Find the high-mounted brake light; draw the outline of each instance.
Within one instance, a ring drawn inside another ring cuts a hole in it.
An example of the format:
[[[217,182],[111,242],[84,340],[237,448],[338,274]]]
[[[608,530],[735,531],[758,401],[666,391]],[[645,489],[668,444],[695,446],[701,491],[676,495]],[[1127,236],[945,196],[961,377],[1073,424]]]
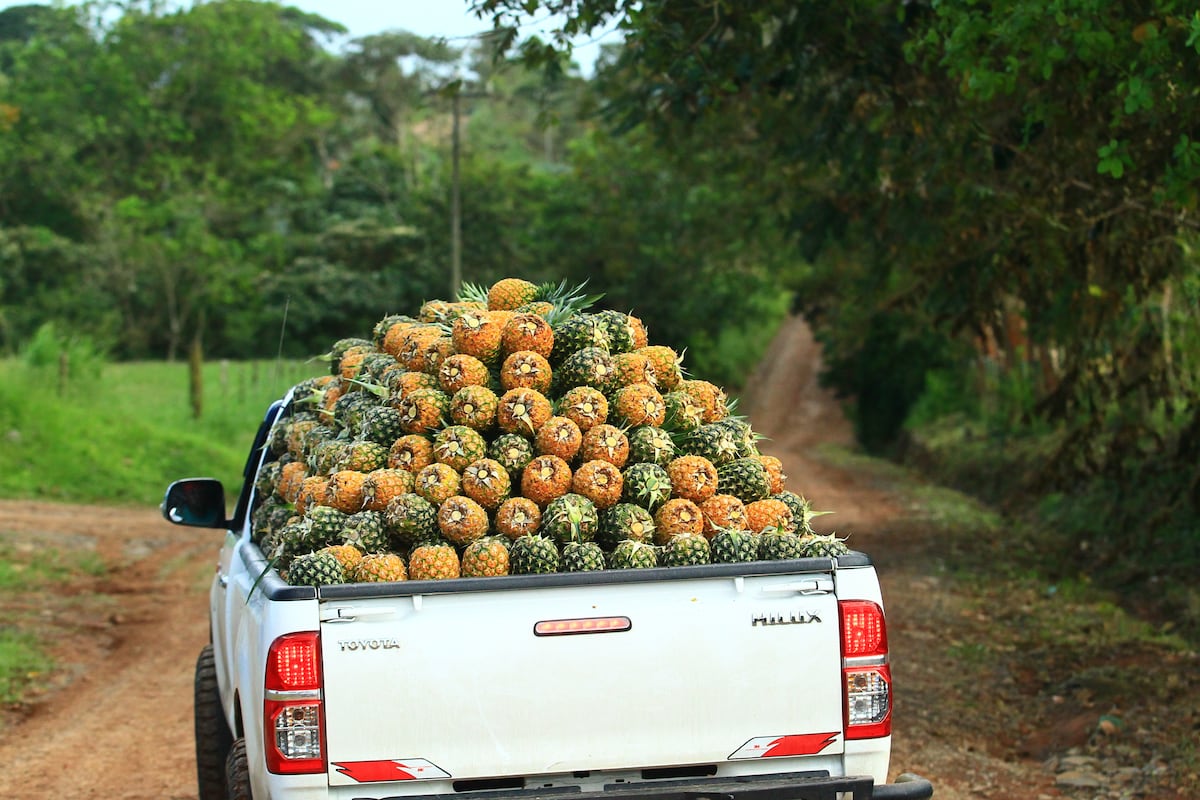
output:
[[[632,625],[630,618],[621,616],[551,620],[538,621],[533,628],[536,636],[548,636],[599,633],[621,632],[630,630]]]
[[[318,632],[313,631],[283,635],[275,640],[269,649],[264,684],[264,731],[267,739],[266,760],[268,770],[277,774],[308,774],[326,771],[324,748],[324,722],[321,695],[320,645]]]
[[[839,603],[843,665],[845,735],[847,740],[875,738],[887,736],[891,734],[892,704],[891,680],[885,620],[882,608],[876,603],[863,600],[846,600]]]

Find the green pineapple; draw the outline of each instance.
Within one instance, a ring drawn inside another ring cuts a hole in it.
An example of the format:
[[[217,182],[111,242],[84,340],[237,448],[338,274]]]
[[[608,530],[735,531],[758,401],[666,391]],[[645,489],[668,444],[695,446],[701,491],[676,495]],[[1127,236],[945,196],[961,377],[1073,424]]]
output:
[[[317,505],[308,509],[306,517],[310,524],[310,541],[315,548],[337,543],[340,543],[342,531],[348,519],[348,515],[330,506]]]
[[[834,558],[851,552],[849,547],[844,543],[845,539],[840,539],[832,534],[824,535],[810,534],[801,536],[803,557],[823,557]]]
[[[339,374],[340,363],[343,357],[348,353],[352,351],[369,352],[375,349],[373,343],[367,339],[355,337],[350,337],[337,340],[332,346],[329,352],[315,358],[319,360],[326,361],[330,364],[330,374],[335,375]]]
[[[602,570],[606,568],[606,562],[603,550],[594,542],[570,542],[563,547],[561,555],[560,569],[564,572],[578,572]]]
[[[707,539],[702,534],[688,533],[680,533],[675,535],[665,544],[662,559],[664,566],[686,566],[699,565],[711,563],[711,548]]]
[[[539,534],[533,534],[520,537],[513,542],[509,552],[511,573],[515,575],[532,574],[547,574],[557,572],[560,559],[559,550],[553,539]]]
[[[462,425],[451,425],[438,432],[434,439],[434,454],[437,461],[448,465],[461,473],[467,466],[485,456],[487,444],[482,435],[475,429]]]
[[[739,458],[759,456],[757,443],[762,437],[753,431],[748,421],[741,417],[731,416],[712,424],[719,425],[726,428],[732,432],[735,440],[738,444]]]
[[[711,423],[703,425],[682,437],[679,448],[681,452],[688,454],[702,456],[718,467],[728,464],[741,457],[740,442],[731,428],[717,423]]]
[[[619,503],[602,512],[596,540],[605,550],[613,551],[620,542],[629,540],[647,543],[652,543],[655,528],[653,517],[648,510],[632,503]]]
[[[611,569],[652,568],[658,566],[658,549],[654,546],[645,542],[632,540],[625,540],[618,543],[611,553],[609,560],[609,565]]]
[[[791,560],[805,557],[803,538],[795,533],[778,530],[767,530],[758,536],[759,542],[759,556],[761,560]]]
[[[336,402],[333,409],[333,427],[352,433],[358,430],[361,426],[363,417],[368,409],[380,405],[380,399],[368,392],[354,391],[343,395]]]
[[[389,452],[388,447],[375,441],[360,440],[347,443],[340,452],[335,466],[337,471],[346,470],[367,473],[386,466]]]
[[[286,576],[289,583],[299,586],[303,585],[316,587],[346,583],[345,571],[341,563],[331,552],[314,552],[295,556],[288,567]]]
[[[610,354],[603,347],[585,347],[566,357],[554,372],[554,381],[557,388],[556,394],[562,394],[574,387],[589,386],[607,395],[614,387],[616,375],[616,367]]]
[[[598,528],[598,513],[593,503],[582,495],[569,492],[550,501],[544,510],[539,532],[552,538],[562,546],[570,542],[583,542],[592,541]]]
[[[610,344],[606,327],[598,315],[587,313],[576,313],[552,326],[554,346],[551,355],[552,364],[561,364],[574,353],[586,348],[602,348],[606,353]]]
[[[812,522],[816,517],[831,513],[826,511],[817,511],[813,510],[811,502],[789,490],[785,490],[771,496],[772,499],[779,500],[787,505],[791,510],[797,526],[797,532],[801,534],[813,534]]]
[[[746,530],[729,529],[716,533],[711,542],[712,558],[715,563],[739,563],[759,560],[759,547],[758,536]]]
[[[261,547],[264,554],[282,567],[290,563],[296,555],[313,551],[318,543],[313,539],[309,520],[301,517],[293,517],[277,530],[264,537]]]
[[[614,310],[607,310],[596,313],[599,323],[605,332],[609,350],[612,354],[631,352],[634,348],[634,331],[628,315]]]
[[[665,468],[653,463],[644,462],[631,465],[623,471],[623,480],[622,501],[638,505],[653,513],[671,497],[671,483],[669,475]]]
[[[630,453],[628,461],[630,464],[643,462],[654,463],[665,467],[679,454],[673,439],[663,428],[652,426],[640,426],[631,430],[628,435]]]
[[[691,395],[682,390],[674,390],[662,395],[666,406],[666,419],[663,426],[669,430],[679,432],[688,432],[697,430],[703,423],[703,408]]]
[[[437,517],[437,507],[416,493],[410,492],[399,495],[390,501],[383,514],[385,529],[394,539],[401,549],[409,549],[418,542],[426,542],[438,536]]]
[[[359,438],[367,440],[388,447],[398,438],[403,435],[403,430],[400,412],[391,406],[379,405],[367,409],[363,414],[361,423],[358,433]]]
[[[341,543],[353,545],[365,553],[379,553],[387,551],[389,546],[389,538],[385,527],[383,514],[373,511],[361,511],[349,516],[346,520],[342,530]]]
[[[718,491],[735,496],[744,503],[749,503],[767,498],[770,493],[769,479],[765,468],[761,462],[752,457],[737,459],[718,468]]]
[[[519,434],[513,433],[507,433],[496,437],[488,447],[487,453],[488,457],[500,463],[508,471],[511,481],[515,484],[519,484],[521,473],[534,457],[533,445],[529,439]]]

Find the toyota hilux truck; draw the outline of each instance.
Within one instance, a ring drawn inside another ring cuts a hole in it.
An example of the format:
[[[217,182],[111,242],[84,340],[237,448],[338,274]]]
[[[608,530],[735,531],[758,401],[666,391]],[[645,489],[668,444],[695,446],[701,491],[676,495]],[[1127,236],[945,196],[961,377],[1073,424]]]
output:
[[[457,796],[479,800],[813,800],[932,797],[931,782],[908,773],[887,784],[894,701],[886,620],[877,572],[867,554],[749,563],[308,587],[286,584],[251,536],[257,472],[270,456],[265,440],[277,416],[289,412],[284,401],[272,405],[258,432],[231,517],[221,482],[206,477],[175,481],[167,490],[161,511],[172,523],[224,531],[210,594],[211,642],[200,651],[195,674],[195,731],[200,800],[397,800]]]

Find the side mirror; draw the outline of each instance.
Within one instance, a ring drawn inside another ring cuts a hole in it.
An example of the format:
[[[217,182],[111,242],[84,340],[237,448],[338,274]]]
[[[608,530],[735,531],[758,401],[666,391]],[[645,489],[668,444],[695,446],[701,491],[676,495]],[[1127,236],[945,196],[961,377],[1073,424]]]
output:
[[[210,528],[225,528],[227,524],[223,484],[214,478],[191,478],[173,482],[168,488],[161,507],[162,514],[169,522],[180,525]]]

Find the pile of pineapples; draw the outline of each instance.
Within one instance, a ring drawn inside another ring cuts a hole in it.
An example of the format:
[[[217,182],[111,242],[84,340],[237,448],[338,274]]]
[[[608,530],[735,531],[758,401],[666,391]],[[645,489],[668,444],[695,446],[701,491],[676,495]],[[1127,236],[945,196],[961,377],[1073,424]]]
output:
[[[329,352],[330,374],[294,386],[290,412],[272,428],[252,519],[253,537],[290,584],[309,585],[679,566],[840,555],[849,551],[841,539],[814,534],[810,523],[817,514],[804,498],[787,489],[780,459],[759,453],[751,426],[735,414],[722,388],[684,375],[679,354],[665,346],[649,344],[644,324],[635,316],[608,310],[592,313],[580,289],[507,278],[488,288],[466,286],[458,301],[427,301],[416,317],[392,315],[375,324],[372,338],[338,340]]]

